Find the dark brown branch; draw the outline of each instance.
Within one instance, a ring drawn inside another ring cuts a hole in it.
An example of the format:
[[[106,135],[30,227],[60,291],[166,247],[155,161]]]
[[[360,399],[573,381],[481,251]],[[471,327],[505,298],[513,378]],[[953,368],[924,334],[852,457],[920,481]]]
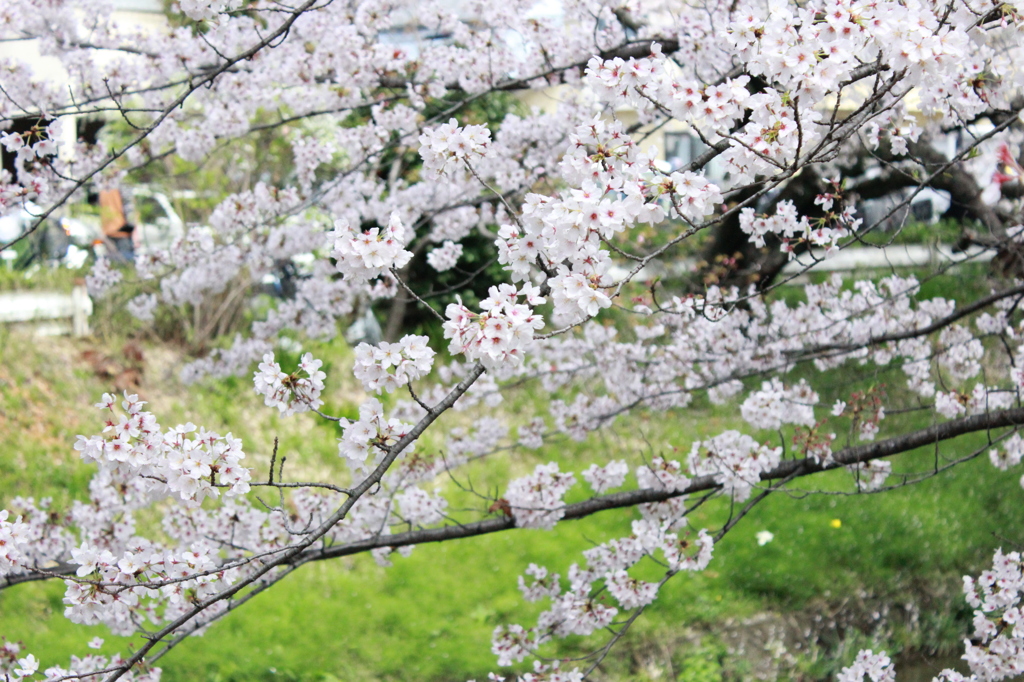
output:
[[[889,342],[904,340],[928,335],[940,330],[961,319],[979,311],[1003,299],[1018,295],[1024,295],[1024,284],[992,294],[956,310],[948,316],[941,318],[924,327],[870,338],[859,344],[828,344],[794,352],[793,355],[803,358],[813,357],[823,353],[835,351],[851,351],[870,347]]]
[[[817,463],[808,459],[787,460],[759,478],[762,482],[799,477],[887,457],[980,431],[1024,425],[1024,408],[1013,408],[944,422],[915,432],[868,444],[846,448],[834,454],[830,462]],[[311,562],[353,555],[384,547],[393,548],[473,537],[516,528],[514,519],[502,516],[465,524],[419,530],[371,538],[328,548],[295,552],[288,560],[273,563],[299,565]],[[581,519],[601,511],[632,507],[721,488],[712,475],[695,478],[688,487],[680,491],[641,489],[594,497],[565,507],[564,519]],[[75,565],[63,564],[51,570],[6,576],[3,581],[6,586],[74,573]],[[452,405],[460,393],[455,389],[446,400],[431,410],[421,423],[443,411],[440,407],[450,400]],[[468,377],[475,381],[483,369],[478,367]],[[353,501],[363,492],[357,488]],[[408,435],[414,440],[420,433]]]
[[[887,457],[975,432],[1024,425],[1024,408],[1014,408],[950,421],[897,437],[864,445],[846,448],[834,454],[831,463],[817,463],[809,459],[788,460],[760,477],[764,482],[792,477],[799,477]],[[514,519],[503,516],[460,525],[426,529],[368,539],[325,549],[305,552],[295,558],[302,563],[357,554],[381,547],[398,547],[478,536],[515,528]],[[719,488],[713,476],[703,476],[693,480],[687,488],[679,492],[665,490],[641,489],[600,496],[566,506],[563,519],[580,519],[601,511],[632,507]]]

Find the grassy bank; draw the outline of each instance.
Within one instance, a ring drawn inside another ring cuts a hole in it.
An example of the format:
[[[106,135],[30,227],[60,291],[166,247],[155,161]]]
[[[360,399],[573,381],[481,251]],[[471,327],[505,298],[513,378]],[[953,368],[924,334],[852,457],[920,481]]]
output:
[[[958,589],[960,576],[989,563],[992,551],[1024,528],[1024,508],[1016,475],[998,472],[982,458],[924,482],[880,495],[837,494],[851,489],[849,475],[839,471],[796,486],[838,493],[773,495],[727,536],[706,573],[676,576],[604,668],[606,679],[714,679],[751,674],[751,664],[730,635],[763,613],[787,614],[816,632],[815,643],[797,649],[783,637],[787,675],[818,679],[833,671],[861,645],[951,651],[965,635],[966,611]],[[563,574],[592,543],[628,533],[633,512],[615,511],[563,525],[553,532],[517,531],[434,546],[422,546],[387,570],[362,557],[307,567],[160,661],[166,680],[461,680],[484,677],[494,664],[489,642],[494,626],[514,621],[528,625],[539,609],[521,602],[515,579],[531,561]],[[0,331],[0,442],[1,506],[18,494],[53,495],[57,506],[84,495],[91,472],[72,449],[76,434],[96,433],[98,413],[89,405],[110,385],[86,358],[89,350],[117,355],[117,344],[99,348],[87,341],[34,339]],[[145,346],[141,393],[166,427],[187,420],[242,437],[256,470],[264,472],[275,436],[295,478],[329,477],[342,469],[336,455],[337,427],[301,415],[282,420],[253,394],[246,380],[227,380],[186,388],[175,377],[182,358],[168,347]],[[688,452],[692,440],[729,428],[727,413],[709,406],[625,424],[616,434],[596,434],[584,443],[558,442],[537,453],[520,453],[479,464],[460,474],[483,488],[549,458],[578,473],[599,449],[604,460],[623,456],[635,465],[641,456]],[[107,639],[104,651],[127,651],[133,644],[108,635],[102,628],[79,628],[62,619],[61,584],[36,584],[0,592],[0,635],[22,641],[48,665],[65,662],[68,653],[85,654],[84,643],[97,634]],[[340,343],[314,348],[328,363],[329,409],[338,414],[351,413],[361,396],[344,369],[350,353]],[[730,510],[722,501],[702,507],[690,518],[693,528],[721,526]],[[905,471],[927,471],[934,453],[923,451],[899,463]],[[452,506],[481,507],[480,502],[442,482],[454,496]],[[569,641],[557,652],[562,656],[578,651],[580,643]],[[956,446],[964,453],[984,442],[966,439]],[[853,376],[848,385],[876,382],[877,376]],[[765,529],[775,537],[759,546],[754,534]],[[579,485],[570,500],[585,495]]]

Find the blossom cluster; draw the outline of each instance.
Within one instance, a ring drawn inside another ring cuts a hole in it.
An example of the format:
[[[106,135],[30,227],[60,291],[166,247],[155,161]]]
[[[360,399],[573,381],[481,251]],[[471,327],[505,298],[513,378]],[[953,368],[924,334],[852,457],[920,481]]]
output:
[[[151,322],[154,318],[155,311],[158,301],[155,294],[140,294],[129,301],[126,305],[127,311],[134,317],[141,322]]]
[[[610,298],[603,290],[614,284],[608,275],[612,262],[608,250],[602,248],[602,240],[612,239],[636,222],[656,222],[666,215],[659,199],[676,191],[672,179],[656,180],[651,172],[651,158],[639,152],[636,145],[619,122],[598,120],[579,126],[571,137],[569,152],[561,161],[560,172],[573,186],[556,197],[529,194],[516,225],[503,224],[495,241],[499,251],[499,262],[505,265],[514,281],[527,280],[533,267],[540,262],[549,278],[555,317],[561,324],[572,324],[610,305]],[[679,174],[680,190],[688,185],[694,197],[706,196],[710,202],[714,197],[713,186]]]
[[[427,263],[438,272],[444,272],[454,267],[464,251],[461,243],[455,243],[449,240],[445,240],[441,246],[430,251],[427,256]]]
[[[743,419],[756,428],[767,430],[776,431],[784,424],[811,426],[815,424],[814,406],[819,402],[819,397],[803,379],[792,387],[786,387],[779,378],[774,378],[767,382],[763,382],[760,390],[752,393],[741,405],[740,409]]]
[[[122,271],[112,268],[109,259],[105,257],[101,257],[96,259],[89,273],[86,277],[86,284],[90,295],[98,298],[103,296],[113,287],[123,279]]]
[[[668,532],[668,523],[645,520],[633,521],[631,536],[610,540],[584,552],[586,567],[573,563],[567,574],[568,586],[563,589],[559,576],[550,574],[546,568],[531,564],[525,573],[533,578],[529,583],[520,576],[519,585],[527,601],[535,601],[546,598],[551,600],[551,607],[539,615],[536,626],[528,629],[516,624],[497,627],[492,636],[492,652],[498,656],[498,664],[504,666],[529,656],[541,645],[555,637],[563,638],[572,635],[586,636],[609,625],[622,609],[627,611],[645,607],[655,599],[661,585],[632,577],[628,571],[646,557],[660,556],[668,567],[669,575],[679,571],[697,571],[705,569],[711,559],[714,541],[704,529],[693,539]]]
[[[711,182],[703,175],[689,171],[680,173],[676,172],[672,173],[655,187],[669,197],[673,207],[679,216],[692,225],[701,223],[705,217],[714,212],[716,206],[722,203],[723,197],[719,186]]]
[[[559,274],[550,281],[552,301],[561,314],[564,321],[571,323],[581,321],[587,317],[596,316],[600,310],[611,306],[611,299],[607,294],[601,291],[600,276],[588,276],[580,272],[572,273],[564,268],[560,268]]]
[[[4,642],[0,649],[0,672],[5,678],[17,680],[33,676],[38,669],[39,662],[32,653],[20,658],[17,656],[21,651],[20,644],[13,642]]]
[[[68,667],[54,665],[42,671],[44,678],[38,678],[40,661],[31,652],[21,656],[22,648],[21,643],[4,641],[0,646],[0,676],[7,680],[63,680],[73,678],[96,679],[105,672],[123,665],[125,660],[118,654],[109,657],[93,654],[82,657],[71,655]],[[120,678],[128,682],[160,682],[162,669],[147,666],[139,670],[129,670]],[[95,637],[89,646],[93,648],[93,641],[102,646],[103,640]]]
[[[860,463],[846,467],[853,474],[858,492],[871,492],[876,491],[883,487],[888,477],[892,472],[892,462],[881,460],[873,460],[868,462]]]
[[[484,125],[469,125],[461,128],[453,117],[449,122],[435,128],[427,129],[420,136],[420,153],[423,159],[425,169],[439,175],[445,172],[446,166],[451,162],[461,163],[485,157],[490,143],[490,132]]]
[[[551,574],[546,567],[531,563],[525,571],[526,575],[533,579],[528,585],[523,576],[518,576],[518,586],[525,600],[529,602],[536,602],[545,597],[554,598],[562,591],[558,574]]]
[[[966,652],[964,657],[973,673],[981,679],[994,681],[1018,676],[1024,673],[1024,582],[1020,552],[1005,553],[1000,549],[995,552],[991,569],[984,571],[976,578],[964,576],[963,587],[967,602],[974,610],[973,637],[965,641]],[[965,678],[957,674],[949,675],[950,671],[943,671],[947,680],[959,682]]]
[[[233,497],[249,491],[250,471],[241,464],[245,457],[241,441],[230,434],[223,436],[188,423],[163,432],[154,415],[142,409],[146,402],[126,393],[121,404],[125,414],[117,415],[115,411],[116,397],[105,393],[96,407],[110,412],[103,431],[109,436],[79,436],[75,448],[84,460],[95,462],[122,475],[143,477],[152,494],[172,493],[188,504],[197,505],[206,497],[219,497],[219,488],[226,488],[226,494]]]
[[[602,466],[592,464],[582,474],[584,479],[596,493],[600,494],[612,489],[622,486],[629,469],[625,461],[617,460]]]
[[[689,455],[688,462],[691,473],[696,476],[713,476],[716,483],[720,484],[724,490],[738,501],[742,501],[748,498],[754,486],[758,485],[762,474],[769,472],[779,464],[782,453],[782,447],[774,448],[757,443],[753,438],[737,431],[730,430],[704,441],[695,442]]]
[[[530,475],[511,481],[504,496],[518,527],[551,529],[564,515],[564,494],[577,482],[573,473],[561,473],[557,463],[538,465]]]
[[[895,682],[895,669],[891,660],[885,652],[880,652],[876,654],[871,650],[861,650],[852,664],[841,671],[837,678],[841,682],[864,682],[866,677],[872,682]]]
[[[859,219],[854,219],[851,207],[845,210],[840,220],[830,225],[821,224],[813,225],[806,216],[799,216],[792,201],[781,201],[777,206],[774,215],[757,217],[753,208],[744,208],[740,215],[740,227],[743,232],[749,235],[756,246],[764,247],[766,235],[774,235],[780,239],[782,251],[793,253],[797,242],[805,241],[814,246],[826,249],[826,254],[834,253],[841,239],[850,235],[859,223]]]
[[[481,361],[485,367],[494,368],[508,364],[515,365],[521,362],[534,337],[534,331],[542,328],[544,323],[541,315],[534,313],[531,307],[544,303],[545,299],[539,295],[539,289],[527,283],[517,289],[514,285],[506,284],[489,288],[488,297],[481,302],[482,313],[474,314],[460,302],[449,304],[446,310],[447,321],[443,325],[444,337],[450,339],[449,350],[454,354],[464,354],[468,359]],[[526,298],[527,304],[519,303],[519,297]]]
[[[437,523],[444,519],[444,513],[447,507],[447,501],[436,494],[432,495],[419,488],[409,488],[396,495],[395,500],[399,507],[402,517],[410,524],[414,526],[424,526]]]
[[[50,501],[16,498],[9,503],[24,514],[12,523],[8,510],[0,510],[0,542],[6,551],[0,559],[2,574],[23,573],[59,562],[78,566],[65,581],[65,616],[77,624],[104,624],[117,634],[132,635],[146,620],[155,623],[172,621],[189,612],[200,601],[218,593],[244,577],[243,563],[228,567],[223,552],[238,558],[254,547],[289,543],[289,533],[258,528],[273,515],[250,511],[242,495],[249,489],[250,472],[240,464],[244,457],[239,440],[185,424],[164,432],[137,396],[125,394],[119,414],[115,397],[106,393],[96,406],[110,413],[104,420],[104,436],[80,437],[75,449],[100,468],[90,484],[90,501],[75,501],[65,514],[52,509]],[[163,527],[168,545],[138,536],[134,512],[170,495],[185,503],[167,507]],[[223,609],[217,606],[193,621],[187,631],[198,632]],[[226,489],[225,499],[207,510],[199,504],[206,497],[216,497]],[[71,670],[88,671],[88,662],[72,660]],[[137,671],[141,679],[157,679],[160,671],[150,674]],[[76,540],[68,528],[76,528]]]
[[[359,406],[359,420],[346,426],[343,436],[339,444],[339,455],[348,460],[351,465],[360,466],[368,460],[372,463],[387,448],[392,446],[407,435],[413,427],[395,418],[385,419],[382,405],[376,398],[370,398]]]
[[[978,383],[969,393],[957,391],[936,391],[934,396],[935,402],[935,412],[949,419],[968,414],[972,415],[983,413],[990,410],[1009,408],[1014,402],[1016,392]]]
[[[69,515],[62,512],[50,497],[40,499],[16,497],[6,501],[8,508],[0,511],[0,534],[3,540],[3,555],[0,559],[0,576],[30,571],[32,567],[44,566],[55,560],[69,556],[68,551],[77,544],[78,540],[68,527]],[[91,514],[84,505],[73,507],[70,515],[76,522],[92,524],[89,534],[106,533],[115,536],[121,536],[125,518],[120,512],[104,510],[97,514]],[[113,524],[103,522],[112,518],[107,514],[117,517]],[[92,491],[104,490],[100,485],[94,485]]]
[[[999,469],[1005,471],[1014,466],[1018,465],[1024,457],[1024,441],[1018,433],[1014,433],[1001,443],[1001,448],[994,448],[990,450],[989,455],[991,463]],[[1022,480],[1022,486],[1024,486],[1024,480]]]
[[[952,380],[958,382],[964,381],[977,375],[981,369],[980,361],[984,355],[984,349],[979,339],[975,338],[967,327],[957,324],[952,324],[941,331],[938,341],[941,349],[939,356],[939,363]]]
[[[643,488],[676,492],[680,492],[686,489],[690,484],[690,479],[681,473],[684,467],[676,460],[667,460],[661,457],[655,457],[649,463],[637,468],[636,474],[639,485]]]
[[[404,248],[408,238],[406,230],[399,215],[396,211],[391,216],[386,228],[373,227],[364,232],[352,228],[347,220],[341,218],[335,222],[334,229],[328,236],[329,243],[333,245],[332,258],[336,259],[336,269],[347,277],[357,280],[368,280],[379,276],[393,268],[403,268],[410,260],[413,254]]]
[[[589,433],[599,428],[606,423],[607,415],[613,411],[617,405],[616,401],[607,396],[589,396],[581,392],[575,398],[571,404],[561,400],[551,400],[549,411],[554,420],[557,430],[567,435],[574,440],[580,442],[584,441]]]
[[[470,429],[460,426],[453,427],[449,432],[446,441],[446,449],[449,454],[456,457],[479,457],[494,451],[505,437],[509,430],[503,421],[494,417],[485,416],[475,420]]]
[[[599,378],[609,389],[600,408],[587,422],[599,425],[606,422],[600,416],[614,414],[622,407],[640,399],[656,409],[687,406],[695,392],[706,386],[711,400],[720,404],[743,390],[743,384],[733,378],[756,372],[784,371],[798,354],[813,353],[815,367],[823,372],[849,361],[874,363],[879,367],[896,366],[906,375],[908,388],[926,399],[935,395],[937,378],[950,385],[943,365],[935,362],[947,353],[955,354],[974,347],[968,338],[936,346],[927,336],[913,334],[952,313],[953,303],[939,298],[914,302],[919,285],[915,277],[887,277],[878,282],[862,281],[847,289],[838,275],[828,281],[805,286],[806,300],[790,306],[780,299],[768,305],[757,299],[744,298],[739,290],[710,287],[705,297],[676,298],[664,307],[673,314],[661,316],[637,342],[615,340],[613,331],[591,323],[576,337],[551,339],[537,348],[530,366],[541,374],[554,367],[558,372],[544,377],[545,385],[556,386],[574,376]],[[812,392],[791,402],[780,402],[783,389],[754,391],[743,410],[759,426],[774,427],[777,421],[800,418],[798,426],[812,428]],[[836,417],[848,410],[856,432],[865,440],[873,437],[885,412],[880,396],[866,396],[837,406]],[[970,394],[970,402],[981,410],[998,409],[1013,392],[983,388],[977,400]],[[952,358],[948,364],[968,373],[979,370],[975,364]],[[869,340],[891,334],[904,336],[898,341],[870,344]],[[813,352],[822,346],[836,349],[826,354]],[[572,435],[575,424],[567,421],[564,430]],[[742,298],[744,304],[730,310],[731,302]],[[1012,381],[1014,368],[1005,368]]]
[[[0,552],[0,576],[7,575],[22,562],[23,557],[22,546],[26,545],[28,541],[26,535],[27,527],[20,516],[12,521],[8,521],[9,513],[7,509],[0,510]]]
[[[46,160],[57,154],[61,131],[65,121],[61,119],[55,119],[44,128],[40,127],[36,135],[23,135],[17,132],[0,132],[0,143],[8,153],[14,155],[14,163],[18,166],[23,168],[25,164],[37,159]],[[35,142],[30,142],[33,136],[37,138]]]
[[[188,605],[188,600],[207,598],[232,582],[228,572],[218,571],[207,547],[198,546],[192,551],[172,552],[153,547],[143,541],[116,557],[112,552],[85,544],[72,550],[72,561],[79,565],[75,575],[89,580],[65,580],[65,617],[76,623],[86,625],[105,624],[118,634],[129,634],[134,631],[139,613],[149,611],[151,618],[158,619],[144,601],[152,595],[160,597],[167,606],[163,618],[172,618]]]
[[[285,374],[274,358],[274,353],[266,353],[254,376],[254,386],[257,393],[264,396],[265,404],[269,407],[277,407],[283,415],[291,415],[295,413],[318,409],[324,402],[319,398],[325,386],[324,381],[326,374],[320,370],[322,360],[314,359],[311,353],[306,353],[301,357],[297,371],[291,374]],[[300,371],[306,375],[301,377]]]
[[[391,392],[400,387],[429,373],[432,366],[435,353],[427,344],[429,340],[426,336],[407,335],[396,343],[382,342],[376,346],[361,342],[355,349],[355,359],[354,374],[367,391],[375,391],[379,394],[383,391]]]
[[[240,4],[239,0],[179,0],[179,6],[182,12],[190,18],[197,21],[218,19],[221,13],[234,9]]]

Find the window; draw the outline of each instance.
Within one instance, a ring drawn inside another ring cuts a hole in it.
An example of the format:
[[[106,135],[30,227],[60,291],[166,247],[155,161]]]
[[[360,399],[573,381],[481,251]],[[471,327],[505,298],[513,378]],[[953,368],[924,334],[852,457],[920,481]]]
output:
[[[697,146],[703,147],[699,140],[688,133],[674,132],[668,132],[664,134],[665,158],[673,171],[680,169],[690,163],[695,156],[700,152],[696,150]]]
[[[709,148],[696,136],[687,132],[666,132],[664,136],[665,160],[673,171],[683,168]],[[702,169],[709,180],[720,180],[725,176],[717,159],[714,159]],[[701,169],[696,169],[698,173]]]

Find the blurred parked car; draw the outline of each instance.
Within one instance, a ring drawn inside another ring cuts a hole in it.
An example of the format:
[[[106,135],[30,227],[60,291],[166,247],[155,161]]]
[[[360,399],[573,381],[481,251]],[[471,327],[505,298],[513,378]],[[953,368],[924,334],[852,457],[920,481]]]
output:
[[[150,250],[168,248],[175,240],[185,236],[185,227],[183,220],[179,217],[167,195],[163,193],[152,191],[146,188],[139,187],[132,190],[132,196],[134,203],[134,212],[138,219],[133,238],[136,250],[143,252]]]
[[[0,259],[8,265],[20,269],[40,261],[59,262],[64,259],[72,242],[70,233],[66,231],[61,220],[49,215],[34,231],[21,241],[0,253]],[[0,244],[6,244],[26,234],[45,212],[39,206],[29,201],[16,211],[0,218]]]
[[[66,215],[50,216],[27,238],[13,247],[0,253],[0,259],[10,267],[21,269],[37,262],[46,262],[76,269],[82,267],[91,255],[118,253],[101,231],[99,217],[85,214],[74,217]],[[132,235],[135,250],[139,252],[169,247],[174,241],[184,235],[184,223],[165,194],[144,188],[136,188],[131,191],[135,205],[133,213],[138,219]],[[21,209],[0,218],[0,244],[8,243],[25,234],[44,212],[40,206],[27,201]]]
[[[913,222],[928,224],[935,224],[950,206],[950,196],[948,192],[926,188],[915,193],[910,189],[897,190],[886,196],[860,201],[857,207],[858,217],[862,218],[864,227],[878,224],[878,229],[884,232],[892,232],[900,230],[907,224]],[[903,203],[913,195],[908,205]]]

